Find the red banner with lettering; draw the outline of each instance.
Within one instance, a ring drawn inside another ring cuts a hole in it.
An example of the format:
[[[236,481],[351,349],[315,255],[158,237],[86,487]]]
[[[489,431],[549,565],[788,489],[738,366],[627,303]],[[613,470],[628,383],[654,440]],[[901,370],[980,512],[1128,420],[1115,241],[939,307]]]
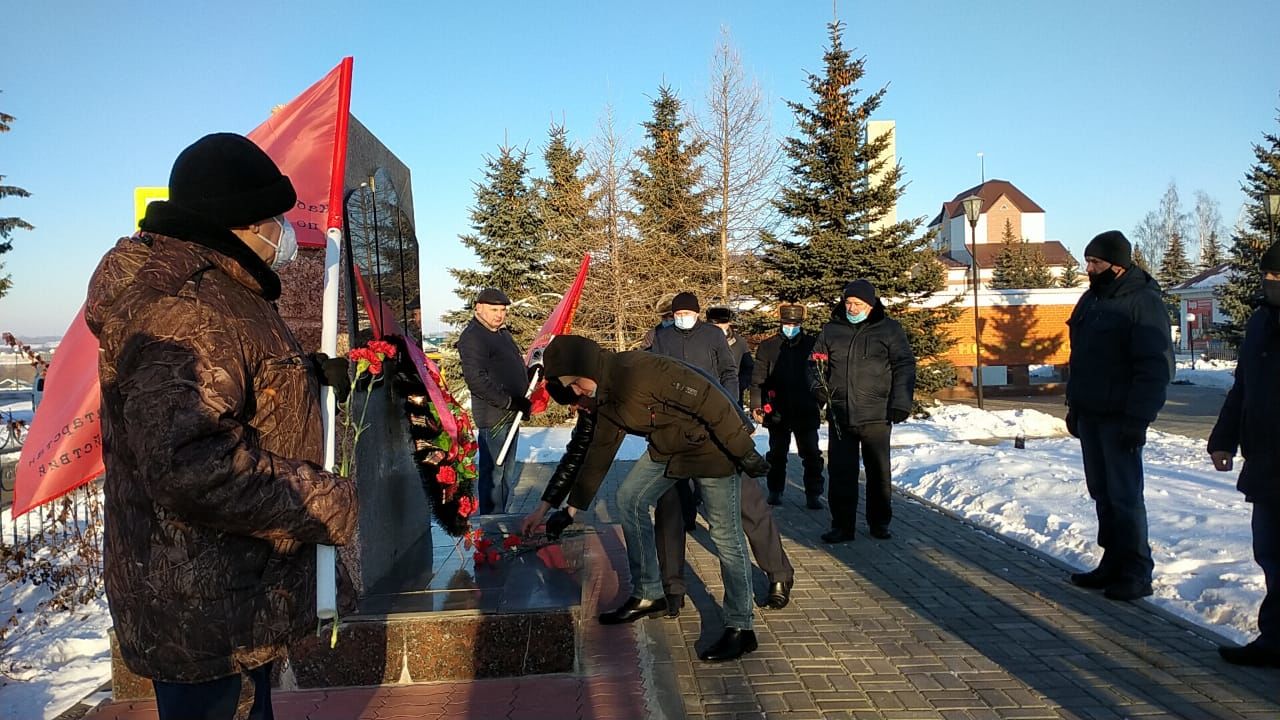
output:
[[[43,399],[30,428],[16,468],[12,513],[15,518],[35,507],[55,499],[103,474],[101,427],[98,416],[101,401],[97,370],[99,344],[84,322],[82,307],[58,346],[48,372]],[[300,200],[297,207],[286,215],[295,224],[299,244],[323,246],[326,227],[341,227],[341,205],[353,58],[347,57],[321,80],[275,112],[270,118],[248,135],[269,154],[294,185]]]
[[[535,354],[540,355],[554,336],[570,333],[572,326],[573,318],[581,298],[590,265],[590,254],[584,254],[575,278],[562,298],[543,325],[526,353],[526,365],[533,364]],[[530,397],[533,414],[544,413],[550,401],[545,388],[545,382],[540,382]]]

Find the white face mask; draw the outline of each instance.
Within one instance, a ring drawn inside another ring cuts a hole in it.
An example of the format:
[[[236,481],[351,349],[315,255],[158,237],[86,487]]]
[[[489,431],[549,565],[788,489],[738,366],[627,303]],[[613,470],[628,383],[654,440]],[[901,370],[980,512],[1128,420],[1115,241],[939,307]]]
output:
[[[272,218],[279,224],[281,231],[279,241],[274,243],[262,234],[257,233],[258,237],[275,251],[275,256],[270,266],[273,271],[278,271],[296,258],[298,250],[295,231],[291,223],[283,215]]]
[[[687,315],[683,316],[676,316],[674,319],[674,323],[677,328],[683,330],[688,330],[693,327],[697,320],[696,316]]]

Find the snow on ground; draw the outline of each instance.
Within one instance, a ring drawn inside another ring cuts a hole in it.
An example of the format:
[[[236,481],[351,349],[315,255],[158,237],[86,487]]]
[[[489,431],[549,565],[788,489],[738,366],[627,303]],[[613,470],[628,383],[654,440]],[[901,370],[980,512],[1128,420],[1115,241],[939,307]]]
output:
[[[895,485],[947,510],[1083,570],[1097,563],[1095,514],[1085,487],[1078,442],[1066,436],[1063,421],[1032,410],[985,412],[961,404],[931,407],[932,418],[907,422],[893,429]],[[1254,635],[1256,612],[1265,591],[1261,572],[1252,562],[1249,506],[1234,488],[1235,474],[1213,472],[1201,440],[1151,431],[1144,455],[1150,534],[1156,563],[1154,603],[1239,642]],[[11,583],[0,588],[0,608],[24,607],[19,625],[0,646],[0,706],[20,717],[54,717],[110,677],[106,633],[110,620],[102,600],[78,613],[44,613],[49,627],[39,628],[31,611],[44,595]],[[557,462],[571,434],[571,426],[523,429],[517,455],[524,462]],[[642,439],[628,437],[617,459],[635,459],[646,448]],[[767,432],[760,428],[754,437],[760,453],[767,449]],[[1027,437],[1026,450],[1015,449],[1012,438]],[[11,531],[6,513],[1,529],[7,541]],[[1230,373],[1226,367],[1206,372]]]
[[[1234,381],[1234,372],[1236,368],[1236,360],[1211,360],[1197,359],[1193,362],[1190,356],[1178,356],[1175,382],[1185,383],[1194,385],[1224,389],[1229,389]]]

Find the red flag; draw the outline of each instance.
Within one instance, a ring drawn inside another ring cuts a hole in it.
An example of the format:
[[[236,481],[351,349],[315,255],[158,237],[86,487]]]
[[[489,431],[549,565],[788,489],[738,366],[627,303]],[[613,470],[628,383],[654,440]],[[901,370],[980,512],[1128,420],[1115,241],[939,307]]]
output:
[[[590,263],[590,254],[584,254],[577,275],[560,301],[546,320],[526,353],[526,365],[532,363],[534,354],[545,348],[554,336],[569,333],[572,327],[572,322],[585,284]],[[550,399],[541,381],[530,397],[532,405],[531,412],[535,414],[545,412]]]
[[[35,507],[59,497],[101,475],[104,470],[98,412],[101,402],[97,371],[99,345],[83,320],[83,306],[57,349],[46,380],[46,392],[23,447],[16,473],[12,513],[15,518]],[[323,246],[327,227],[341,227],[341,204],[353,58],[347,57],[320,81],[274,113],[272,117],[249,134],[291,179],[299,198],[298,206],[287,215],[294,222],[299,244]]]

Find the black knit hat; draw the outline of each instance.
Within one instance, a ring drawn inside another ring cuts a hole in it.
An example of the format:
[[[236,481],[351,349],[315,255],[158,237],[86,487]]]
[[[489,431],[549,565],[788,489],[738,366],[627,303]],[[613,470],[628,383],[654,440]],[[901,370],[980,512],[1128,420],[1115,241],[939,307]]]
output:
[[[246,137],[232,133],[215,133],[203,137],[182,151],[174,162],[169,181],[169,203],[197,214],[224,228],[241,228],[283,214],[294,207],[297,201],[296,192],[288,177],[283,175],[273,160],[260,148]]]
[[[1131,244],[1119,230],[1110,230],[1097,235],[1089,242],[1084,251],[1084,256],[1097,258],[1122,268],[1127,268],[1132,262],[1132,251]]]
[[[868,280],[862,279],[858,279],[846,285],[843,291],[842,299],[846,299],[850,297],[855,297],[869,305],[874,307],[877,301],[877,297],[874,287]]]
[[[548,378],[576,377],[584,377],[599,381],[604,351],[598,343],[585,337],[570,335],[560,335],[553,338],[546,348],[543,355],[544,371]]]
[[[805,317],[805,306],[796,304],[785,304],[779,307],[779,316],[782,323],[802,323]]]
[[[672,298],[671,307],[671,311],[674,312],[685,310],[696,312],[700,311],[700,305],[697,297],[694,293],[688,292],[680,292]]]
[[[484,288],[477,296],[474,304],[482,304],[508,306],[511,305],[511,301],[505,293],[495,288]]]
[[[726,307],[717,307],[709,307],[706,312],[706,317],[708,322],[721,324],[730,322],[732,317],[732,313],[730,309]]]
[[[1280,241],[1269,247],[1262,255],[1260,259],[1260,268],[1262,272],[1280,272]]]

